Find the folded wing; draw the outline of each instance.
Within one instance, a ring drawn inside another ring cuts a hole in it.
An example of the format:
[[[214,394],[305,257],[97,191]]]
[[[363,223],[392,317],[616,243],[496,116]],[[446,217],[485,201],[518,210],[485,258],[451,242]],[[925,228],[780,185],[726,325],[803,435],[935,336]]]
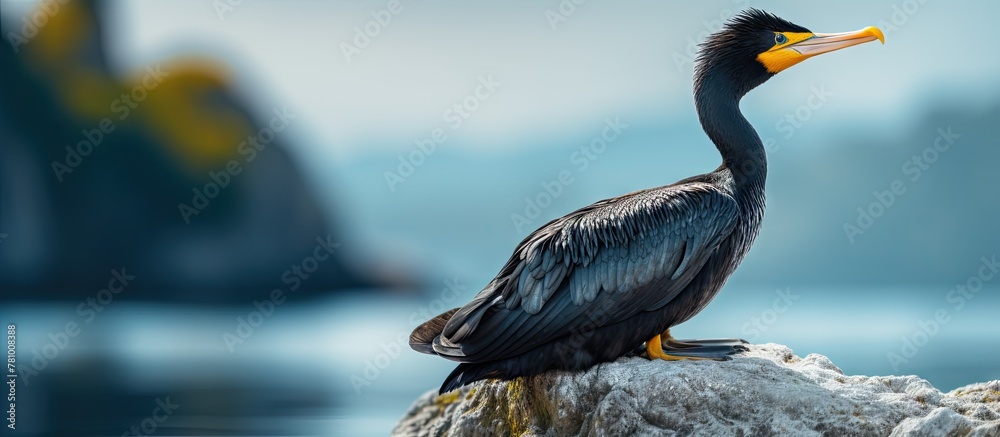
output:
[[[601,326],[616,323],[642,312],[659,309],[675,297],[697,273],[723,240],[731,233],[737,222],[738,206],[731,197],[709,184],[696,182],[642,191],[599,202],[548,223],[523,240],[497,277],[468,304],[436,323],[444,325],[427,351],[462,362],[480,362],[516,356],[543,344],[568,335],[585,324]]]

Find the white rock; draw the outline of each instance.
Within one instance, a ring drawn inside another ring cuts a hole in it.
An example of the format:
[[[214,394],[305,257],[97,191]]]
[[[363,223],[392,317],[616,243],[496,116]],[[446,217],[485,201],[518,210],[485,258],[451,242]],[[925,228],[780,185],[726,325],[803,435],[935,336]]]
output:
[[[725,362],[703,361],[668,362],[628,356],[581,372],[557,372],[511,381],[483,381],[439,397],[434,390],[423,395],[412,406],[393,431],[395,436],[499,435],[559,436],[564,435],[608,436],[613,435],[737,435],[936,436],[941,435],[1000,436],[1000,381],[970,385],[944,394],[916,376],[846,376],[825,356],[812,354],[800,359],[786,346],[768,344],[751,346],[751,350]]]

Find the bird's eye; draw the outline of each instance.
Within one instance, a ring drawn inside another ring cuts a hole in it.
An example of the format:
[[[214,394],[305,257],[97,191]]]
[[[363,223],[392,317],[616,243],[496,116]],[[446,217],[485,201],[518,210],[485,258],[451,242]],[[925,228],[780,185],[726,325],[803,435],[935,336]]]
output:
[[[778,33],[776,33],[775,38],[775,43],[779,45],[787,42],[787,38],[784,34]]]

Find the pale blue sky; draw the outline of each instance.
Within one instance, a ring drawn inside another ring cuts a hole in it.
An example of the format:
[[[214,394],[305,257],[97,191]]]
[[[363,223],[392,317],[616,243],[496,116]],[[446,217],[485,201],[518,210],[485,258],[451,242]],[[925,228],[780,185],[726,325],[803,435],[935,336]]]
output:
[[[385,8],[387,1],[341,2],[245,1],[220,18],[209,1],[122,1],[109,40],[113,63],[123,70],[155,62],[176,52],[224,53],[239,71],[238,81],[265,113],[273,105],[289,105],[304,114],[298,132],[320,139],[301,145],[315,151],[334,151],[341,160],[358,154],[408,150],[411,141],[439,123],[443,111],[472,91],[479,75],[492,74],[504,87],[462,131],[474,143],[505,149],[528,145],[518,135],[557,133],[610,113],[649,107],[664,115],[689,118],[692,108],[689,64],[678,69],[675,55],[685,55],[691,41],[743,6],[762,7],[820,33],[851,30],[883,22],[893,23],[895,9],[918,1],[789,2],[734,0],[677,3],[589,1],[581,5],[553,30],[545,13],[558,10],[559,2],[483,2],[403,1],[401,12],[348,64],[339,44],[355,37],[354,27],[367,24],[371,12]],[[797,107],[810,86],[822,83],[837,91],[838,99],[865,103],[829,107],[827,117],[852,117],[880,123],[914,115],[912,109],[930,95],[942,92],[972,99],[983,96],[970,86],[998,76],[1000,60],[988,35],[1000,5],[971,1],[943,2],[931,0],[920,6],[897,30],[886,28],[887,46],[871,45],[806,63],[780,77],[781,85],[749,97],[750,111],[770,114]]]

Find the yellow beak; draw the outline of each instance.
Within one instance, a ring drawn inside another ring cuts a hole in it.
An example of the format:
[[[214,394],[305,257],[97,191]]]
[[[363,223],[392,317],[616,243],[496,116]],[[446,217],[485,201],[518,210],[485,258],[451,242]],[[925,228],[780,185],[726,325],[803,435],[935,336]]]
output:
[[[881,30],[874,26],[870,26],[863,29],[852,32],[825,34],[819,33],[806,36],[800,41],[783,46],[778,46],[758,55],[758,60],[772,73],[777,73],[813,56],[877,40],[884,44],[884,36]]]

